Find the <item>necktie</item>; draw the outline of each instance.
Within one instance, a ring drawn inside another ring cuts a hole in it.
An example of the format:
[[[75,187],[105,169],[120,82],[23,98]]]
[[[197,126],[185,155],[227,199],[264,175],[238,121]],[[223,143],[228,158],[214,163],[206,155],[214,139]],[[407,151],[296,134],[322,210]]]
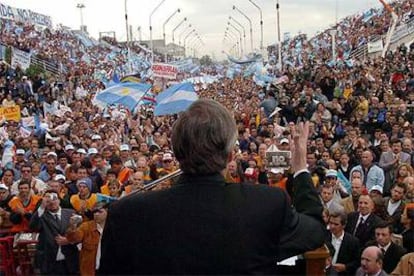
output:
[[[381,248],[381,251],[382,253],[384,257],[386,252],[384,248]]]
[[[362,218],[361,216],[360,221],[358,225],[355,230],[354,235],[354,236],[358,237],[361,232],[364,232],[365,227],[365,223],[363,217]]]
[[[56,223],[59,223],[60,221],[58,214],[54,214],[54,216]]]

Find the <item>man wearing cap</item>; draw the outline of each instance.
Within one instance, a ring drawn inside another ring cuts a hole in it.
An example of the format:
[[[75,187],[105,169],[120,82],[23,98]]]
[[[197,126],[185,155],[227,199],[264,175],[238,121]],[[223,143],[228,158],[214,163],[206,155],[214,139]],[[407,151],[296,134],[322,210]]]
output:
[[[17,181],[15,181],[11,187],[11,191],[13,195],[18,193],[18,184],[23,180],[28,182],[31,183],[31,188],[34,194],[41,194],[48,188],[46,183],[41,180],[41,179],[37,178],[32,175],[32,168],[30,164],[26,163],[21,166],[21,178]]]
[[[101,136],[97,134],[92,135],[92,138],[91,138],[93,142],[97,144],[97,148],[101,148],[103,144]]]
[[[88,213],[93,207],[96,204],[97,200],[97,196],[96,194],[91,192],[92,188],[92,182],[90,178],[84,178],[77,181],[77,185],[79,190],[78,194],[75,194],[71,196],[70,201],[71,204],[77,213],[81,214],[85,219],[86,217],[86,213]]]
[[[30,230],[39,232],[39,239],[36,250],[36,264],[42,275],[69,275],[76,274],[79,266],[78,257],[78,250],[76,246],[68,242],[65,236],[69,223],[70,217],[74,214],[74,210],[60,207],[60,201],[57,193],[52,190],[47,190],[43,197],[40,206],[33,215],[30,221]]]
[[[72,155],[75,150],[74,146],[71,144],[67,144],[64,149],[69,159],[69,161],[72,161]]]
[[[14,163],[15,178],[13,179],[15,180],[19,179],[21,175],[21,167],[25,162],[26,164],[25,157],[25,150],[23,149],[17,149],[16,152],[16,159]]]
[[[86,158],[87,154],[86,150],[84,148],[80,148],[76,151],[79,155],[80,153],[80,162],[81,162]]]
[[[158,177],[161,177],[169,174],[177,170],[177,169],[174,164],[174,160],[173,156],[171,152],[167,152],[163,154],[162,161],[162,167],[158,169],[157,170]]]
[[[39,177],[42,181],[46,182],[53,178],[55,175],[59,174],[63,174],[65,173],[57,169],[56,168],[56,158],[53,156],[48,156],[47,158],[46,165],[46,169],[42,170],[39,175]]]
[[[289,140],[286,138],[282,138],[279,143],[278,148],[281,151],[289,151],[290,149],[289,144]]]
[[[9,191],[8,187],[3,183],[0,183],[0,229],[3,228],[8,228],[12,226],[12,225],[9,220],[11,209],[9,205],[10,201],[13,197]]]

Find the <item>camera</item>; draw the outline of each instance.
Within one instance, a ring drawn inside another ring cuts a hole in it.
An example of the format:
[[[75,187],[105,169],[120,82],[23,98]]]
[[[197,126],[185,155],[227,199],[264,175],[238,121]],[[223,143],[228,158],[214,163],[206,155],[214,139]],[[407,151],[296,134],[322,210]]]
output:
[[[82,224],[83,219],[81,215],[77,215],[75,213],[72,217],[74,224],[79,225],[81,222]]]

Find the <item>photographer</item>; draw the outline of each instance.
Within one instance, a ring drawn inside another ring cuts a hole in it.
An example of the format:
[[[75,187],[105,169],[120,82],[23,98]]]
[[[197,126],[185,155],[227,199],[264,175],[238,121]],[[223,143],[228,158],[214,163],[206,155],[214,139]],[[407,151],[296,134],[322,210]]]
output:
[[[81,275],[95,275],[95,271],[99,268],[100,262],[100,257],[101,237],[106,221],[108,204],[103,202],[98,202],[92,210],[93,216],[93,220],[90,221],[82,222],[81,217],[74,215],[70,218],[70,223],[66,237],[70,243],[81,243],[82,247],[79,260],[80,262],[80,271]]]

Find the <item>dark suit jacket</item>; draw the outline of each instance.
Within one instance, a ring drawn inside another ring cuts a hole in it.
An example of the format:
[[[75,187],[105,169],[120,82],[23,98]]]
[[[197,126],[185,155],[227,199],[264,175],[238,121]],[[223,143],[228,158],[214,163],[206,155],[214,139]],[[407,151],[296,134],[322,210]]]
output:
[[[375,227],[382,222],[381,218],[371,213],[367,219],[365,223],[367,224],[365,231],[356,236],[359,240],[361,248],[364,247],[367,242],[375,239]],[[358,222],[359,216],[359,212],[353,212],[349,214],[348,215],[348,220],[347,224],[344,230],[352,235],[354,235],[355,229]]]
[[[337,259],[337,263],[345,264],[346,268],[345,272],[338,273],[338,275],[354,275],[356,270],[360,264],[360,249],[359,240],[350,234],[345,232],[343,240],[340,247]],[[325,243],[331,243],[331,235],[330,233]]]
[[[54,274],[53,265],[56,261],[58,246],[54,238],[59,234],[64,236],[69,225],[69,219],[75,211],[71,209],[61,209],[61,216],[60,223],[57,222],[54,217],[46,210],[40,218],[37,210],[32,217],[30,223],[30,228],[35,231],[39,231],[39,241],[37,245],[36,257],[36,261],[42,274]],[[79,270],[78,255],[78,250],[76,245],[67,245],[61,247],[62,254],[65,256],[65,261],[69,270],[68,272],[72,274],[77,272]]]
[[[407,252],[414,252],[414,230],[412,229],[410,229],[408,230],[402,234],[403,240],[403,245]]]
[[[204,176],[183,175],[175,186],[169,189],[132,195],[117,202],[110,209],[102,240],[102,254],[100,272],[105,274],[218,274],[275,273],[275,262],[321,246],[324,240],[324,228],[321,218],[322,207],[311,180],[309,173],[302,173],[295,178],[295,195],[294,202],[298,213],[291,207],[291,203],[286,193],[280,189],[263,185],[225,184],[223,176],[219,174]]]
[[[406,254],[406,250],[402,247],[392,242],[391,243],[391,244],[387,251],[386,251],[384,255],[383,266],[383,270],[389,274],[395,269],[399,262],[402,256]],[[374,242],[366,244],[369,246],[372,245],[377,246],[379,245],[375,242]]]
[[[390,197],[386,197],[382,200],[384,200],[384,206],[385,210],[383,220],[387,221],[387,222],[392,224],[394,229],[394,233],[398,233],[397,234],[402,232],[404,228],[402,224],[401,223],[401,216],[405,208],[405,204],[403,201],[391,216],[388,214],[387,209],[390,199]]]

